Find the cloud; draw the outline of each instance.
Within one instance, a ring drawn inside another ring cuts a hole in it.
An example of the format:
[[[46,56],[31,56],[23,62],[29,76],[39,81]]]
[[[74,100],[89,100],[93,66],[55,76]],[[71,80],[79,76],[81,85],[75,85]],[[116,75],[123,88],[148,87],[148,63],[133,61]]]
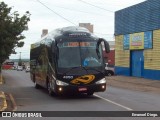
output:
[[[28,10],[31,14],[31,20],[29,23],[29,30],[24,32],[26,39],[24,39],[25,43],[24,47],[16,49],[17,52],[22,52],[22,57],[29,58],[30,44],[33,43],[39,39],[41,35],[42,29],[47,29],[50,31],[54,30],[54,29],[63,27],[68,26],[72,26],[73,24],[67,21],[61,17],[54,13],[55,12],[77,25],[84,22],[93,24],[94,26],[94,30],[99,37],[105,37],[105,39],[110,39],[115,40],[113,39],[114,29],[114,13],[103,10],[89,5],[84,3],[77,0],[39,0],[43,3],[51,9],[51,10],[48,9],[41,4],[35,0],[5,0],[4,2],[8,4],[8,6],[14,6],[12,11],[18,11],[22,16]],[[84,0],[87,2],[103,8],[108,9],[106,10],[116,11],[135,4],[138,3],[145,1],[146,0]],[[11,55],[10,58],[14,58],[18,57],[18,53],[17,55]],[[106,35],[103,34],[108,34]]]

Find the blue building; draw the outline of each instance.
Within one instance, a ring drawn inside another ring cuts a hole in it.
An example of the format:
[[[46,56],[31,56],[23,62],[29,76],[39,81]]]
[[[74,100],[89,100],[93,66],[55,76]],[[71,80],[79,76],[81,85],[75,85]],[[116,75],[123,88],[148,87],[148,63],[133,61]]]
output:
[[[120,75],[130,76],[141,77],[156,80],[160,80],[160,0],[148,0],[141,3],[115,12],[115,65],[115,74]]]

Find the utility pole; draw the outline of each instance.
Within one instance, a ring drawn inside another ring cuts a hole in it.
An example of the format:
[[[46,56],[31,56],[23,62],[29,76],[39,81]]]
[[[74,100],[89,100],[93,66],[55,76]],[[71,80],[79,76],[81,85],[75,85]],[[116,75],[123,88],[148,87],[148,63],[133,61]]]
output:
[[[19,52],[20,54],[19,61],[18,65],[21,66],[22,66],[21,56],[21,52]]]
[[[20,53],[20,61],[21,59],[21,51]]]

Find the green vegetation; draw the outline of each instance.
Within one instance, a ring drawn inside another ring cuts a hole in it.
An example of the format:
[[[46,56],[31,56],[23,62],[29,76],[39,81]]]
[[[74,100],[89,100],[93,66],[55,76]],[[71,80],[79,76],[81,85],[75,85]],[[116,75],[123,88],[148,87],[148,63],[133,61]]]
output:
[[[23,47],[24,43],[22,40],[26,37],[22,34],[23,31],[28,30],[28,23],[30,20],[30,15],[29,11],[26,11],[26,13],[24,15],[20,16],[17,11],[12,12],[12,7],[8,7],[8,5],[3,2],[0,2],[0,71],[1,73],[1,68],[2,64],[5,60],[9,58],[10,54],[16,54],[15,49],[18,47]]]

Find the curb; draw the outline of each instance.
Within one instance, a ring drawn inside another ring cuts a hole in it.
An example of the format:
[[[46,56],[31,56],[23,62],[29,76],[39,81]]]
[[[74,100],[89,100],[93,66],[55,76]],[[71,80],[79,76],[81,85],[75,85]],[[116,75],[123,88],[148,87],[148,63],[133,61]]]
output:
[[[5,111],[7,108],[7,104],[6,97],[4,93],[5,92],[1,92],[0,90],[0,99],[2,99],[2,105],[0,107],[0,111]]]

